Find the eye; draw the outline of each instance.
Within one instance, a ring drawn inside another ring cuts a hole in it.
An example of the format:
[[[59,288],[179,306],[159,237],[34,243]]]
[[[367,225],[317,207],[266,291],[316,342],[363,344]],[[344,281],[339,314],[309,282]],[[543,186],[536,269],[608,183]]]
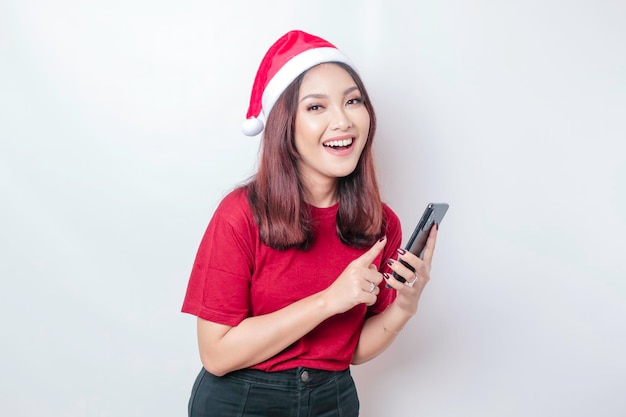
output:
[[[358,98],[353,98],[348,100],[346,103],[346,105],[358,105],[362,103],[363,103],[363,101],[362,97],[356,97]]]
[[[307,106],[307,111],[318,111],[323,108],[322,107],[322,106],[318,104],[314,104]]]

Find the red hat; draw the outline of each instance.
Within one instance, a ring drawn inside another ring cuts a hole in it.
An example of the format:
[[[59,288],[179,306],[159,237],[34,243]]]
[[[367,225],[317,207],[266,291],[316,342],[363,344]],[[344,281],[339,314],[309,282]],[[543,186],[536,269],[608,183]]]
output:
[[[270,47],[260,64],[253,86],[246,120],[243,125],[243,133],[248,136],[255,136],[263,131],[266,119],[275,103],[282,93],[289,85],[294,80],[301,74],[312,67],[325,62],[339,62],[347,64],[354,68],[350,60],[333,45],[322,38],[300,31],[295,30],[285,34]]]

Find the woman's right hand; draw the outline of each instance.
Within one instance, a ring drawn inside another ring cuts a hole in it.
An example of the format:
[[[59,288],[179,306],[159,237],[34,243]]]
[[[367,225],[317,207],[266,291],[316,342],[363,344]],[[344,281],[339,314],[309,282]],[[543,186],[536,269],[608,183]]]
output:
[[[372,263],[384,248],[387,241],[386,237],[378,241],[365,253],[351,262],[340,275],[321,295],[331,315],[339,314],[347,311],[357,305],[363,303],[369,306],[373,305],[377,301],[377,296],[380,292],[379,285],[383,278],[377,267]]]

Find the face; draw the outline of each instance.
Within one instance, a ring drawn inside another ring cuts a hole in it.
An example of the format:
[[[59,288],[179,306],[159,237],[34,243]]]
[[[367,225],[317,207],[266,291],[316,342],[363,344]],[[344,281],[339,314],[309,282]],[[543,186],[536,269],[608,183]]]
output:
[[[335,184],[338,178],[347,176],[354,171],[366,143],[370,124],[370,116],[363,102],[361,93],[351,76],[340,66],[333,64],[321,64],[308,71],[303,77],[298,96],[298,103],[295,121],[295,145],[300,157],[297,163],[299,172],[305,184]]]

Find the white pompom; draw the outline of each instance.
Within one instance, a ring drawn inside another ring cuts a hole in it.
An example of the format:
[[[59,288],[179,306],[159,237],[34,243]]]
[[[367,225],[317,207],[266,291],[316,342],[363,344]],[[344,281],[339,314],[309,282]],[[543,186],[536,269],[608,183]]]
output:
[[[255,136],[262,132],[264,128],[263,123],[259,119],[255,118],[249,118],[244,121],[242,128],[242,132],[247,136]]]

